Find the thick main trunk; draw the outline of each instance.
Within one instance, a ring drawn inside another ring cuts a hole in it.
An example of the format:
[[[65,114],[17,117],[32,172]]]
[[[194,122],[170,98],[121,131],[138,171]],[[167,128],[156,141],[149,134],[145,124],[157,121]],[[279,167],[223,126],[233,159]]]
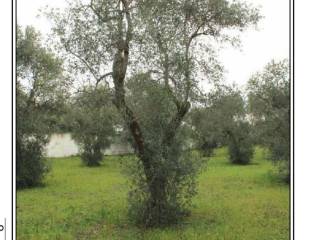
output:
[[[119,44],[118,49],[114,59],[113,66],[113,72],[112,76],[115,87],[115,96],[114,103],[120,113],[125,121],[126,124],[132,135],[137,147],[138,155],[143,164],[145,174],[149,183],[151,181],[150,170],[151,166],[149,158],[146,156],[144,142],[143,134],[137,119],[133,112],[127,104],[125,100],[125,94],[124,83],[128,62],[129,50],[129,46],[123,42]]]
[[[152,178],[152,181],[149,185],[150,194],[151,198],[150,199],[150,203],[149,208],[150,206],[149,217],[148,216],[149,221],[146,224],[150,226],[154,226],[155,225],[159,226],[165,224],[166,222],[165,218],[167,217],[167,209],[168,207],[166,189],[166,180],[164,176],[154,176],[154,178]]]

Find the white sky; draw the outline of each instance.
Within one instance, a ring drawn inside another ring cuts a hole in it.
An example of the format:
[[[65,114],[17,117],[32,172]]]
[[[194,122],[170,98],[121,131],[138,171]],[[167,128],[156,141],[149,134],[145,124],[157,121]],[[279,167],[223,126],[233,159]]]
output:
[[[289,0],[244,0],[242,1],[250,2],[256,6],[261,6],[261,14],[265,17],[260,22],[257,29],[251,29],[241,34],[242,46],[241,50],[235,49],[228,45],[220,51],[219,58],[227,71],[225,76],[228,82],[235,82],[240,85],[244,85],[252,74],[263,69],[264,66],[272,59],[278,60],[289,57]],[[38,9],[46,6],[53,7],[64,7],[65,0],[17,0],[17,14],[18,24],[23,25],[32,25],[39,30],[45,35],[50,30],[50,25],[44,17],[37,17],[38,13]]]

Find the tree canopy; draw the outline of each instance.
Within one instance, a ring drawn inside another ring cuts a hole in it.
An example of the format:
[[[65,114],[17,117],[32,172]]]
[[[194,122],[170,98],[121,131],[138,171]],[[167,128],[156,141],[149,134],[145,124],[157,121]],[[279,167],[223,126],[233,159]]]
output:
[[[104,155],[103,151],[112,144],[112,138],[116,135],[117,112],[111,101],[111,95],[109,89],[103,86],[96,88],[91,86],[87,86],[79,90],[79,92],[74,96],[71,104],[71,108],[68,119],[71,123],[72,138],[80,145],[82,161],[89,166],[95,166],[99,165]]]
[[[253,75],[248,84],[249,107],[252,115],[252,120],[255,125],[256,134],[260,143],[270,148],[272,155],[272,159],[285,165],[280,168],[288,182],[290,178],[289,172],[290,150],[290,89],[289,66],[288,60],[283,60],[278,62],[272,61],[267,65],[263,71]]]
[[[252,138],[251,136],[250,125],[247,119],[247,111],[244,97],[239,89],[235,86],[230,86],[220,85],[208,94],[207,98],[204,105],[193,109],[190,115],[191,125],[194,127],[196,146],[203,151],[204,156],[210,156],[215,148],[220,145],[228,145],[230,157],[231,162],[245,164],[249,162],[253,152]]]

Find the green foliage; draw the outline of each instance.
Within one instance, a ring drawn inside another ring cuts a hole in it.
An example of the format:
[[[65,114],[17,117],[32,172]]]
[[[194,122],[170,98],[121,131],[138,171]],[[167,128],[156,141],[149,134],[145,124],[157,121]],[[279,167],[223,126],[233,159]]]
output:
[[[176,226],[160,229],[146,229],[137,227],[127,219],[127,206],[126,196],[130,190],[126,176],[121,173],[133,159],[129,157],[110,156],[104,159],[99,168],[89,168],[81,166],[79,157],[57,158],[51,159],[53,174],[47,175],[45,179],[46,187],[17,191],[17,239],[23,240],[36,239],[46,240],[59,239],[69,240],[78,239],[88,239],[92,240],[111,239],[133,240],[150,239],[160,240],[193,239],[201,240],[216,239],[244,240],[263,239],[289,239],[290,227],[290,203],[288,186],[278,182],[270,172],[274,170],[271,162],[266,160],[263,153],[265,149],[257,148],[253,160],[254,164],[245,166],[228,164],[228,158],[227,149],[217,149],[214,157],[209,159],[206,169],[202,171],[197,181],[198,193],[194,199],[191,215],[182,221]]]
[[[288,183],[290,180],[290,100],[290,92],[289,65],[287,59],[279,62],[271,61],[265,68],[263,72],[255,74],[250,80],[248,84],[249,107],[253,122],[255,126],[255,130],[259,143],[269,148],[271,152],[271,157],[274,162],[284,161],[283,163],[279,163],[279,169],[282,176]]]
[[[47,166],[43,153],[43,147],[47,142],[47,138],[45,137],[43,123],[43,116],[37,110],[32,107],[28,106],[27,102],[28,96],[17,87],[16,104],[16,122],[17,126],[16,131],[16,182],[17,188],[30,187],[40,185],[43,178],[46,172]]]
[[[45,175],[49,171],[49,167],[44,158],[43,153],[43,147],[47,140],[38,137],[32,138],[33,137],[25,138],[17,137],[16,146],[16,157],[17,161],[16,174],[16,182],[17,188],[23,188],[33,186],[38,186],[42,184],[42,181]]]
[[[187,129],[183,127],[178,130],[172,141],[168,142],[170,140],[166,136],[170,124],[175,111],[175,106],[171,101],[165,86],[152,79],[147,75],[142,74],[131,78],[128,82],[128,102],[140,121],[144,136],[145,152],[144,157],[148,158],[150,164],[150,168],[146,174],[142,162],[138,159],[130,164],[129,171],[132,181],[132,189],[129,195],[129,215],[137,224],[150,227],[157,226],[164,226],[176,223],[189,212],[192,197],[196,194],[196,177],[203,163],[197,154],[189,151],[186,140]]]
[[[105,87],[99,87],[97,88],[88,86],[79,91],[74,98],[70,115],[71,128],[72,132],[72,138],[79,144],[81,152],[81,158],[87,166],[98,166],[103,158],[103,151],[110,146],[112,138],[115,137],[115,126],[117,118],[117,114],[116,110],[112,104],[110,91]]]
[[[203,164],[198,154],[186,152],[184,153],[178,152],[176,146],[171,150],[168,159],[160,158],[152,159],[152,170],[153,181],[149,182],[143,174],[143,169],[139,161],[133,162],[135,164],[129,165],[132,185],[129,195],[129,217],[137,224],[141,226],[154,227],[164,227],[169,225],[178,223],[182,219],[190,214],[191,201],[197,192],[196,179],[197,174]],[[154,194],[158,197],[154,200]]]
[[[66,96],[65,91],[64,78],[62,75],[62,62],[47,49],[42,46],[40,36],[33,27],[27,27],[24,31],[19,25],[17,28],[17,43],[16,48],[17,70],[16,101],[16,155],[17,177],[17,187],[27,187],[40,184],[40,183],[48,169],[44,157],[44,147],[48,140],[49,135],[53,130],[57,119],[61,112],[63,104],[63,100]]]
[[[251,128],[248,122],[244,122],[240,121],[235,123],[234,124],[232,131],[227,131],[228,138],[228,142],[229,158],[230,162],[236,164],[248,164],[252,160],[254,149],[251,133]]]
[[[217,141],[216,143],[215,140],[210,140],[212,141],[205,141],[200,144],[199,148],[201,152],[202,156],[207,157],[213,156],[214,154],[214,149],[218,147]]]
[[[204,107],[194,108],[190,116],[191,123],[194,128],[196,146],[204,152],[204,156],[208,155],[213,149],[219,145],[228,145],[230,154],[230,161],[233,163],[245,164],[249,162],[253,151],[252,139],[249,124],[245,120],[246,112],[245,103],[240,91],[234,86],[229,87],[220,85],[210,93]]]
[[[138,43],[138,49],[144,49],[131,57],[137,66],[142,66],[141,70],[137,67],[140,71],[151,72],[154,77],[168,83],[173,94],[178,99],[185,99],[193,101],[203,93],[199,83],[207,82],[211,83],[218,82],[222,79],[223,69],[222,65],[218,61],[217,51],[218,47],[227,43],[237,47],[241,39],[235,34],[230,34],[232,31],[240,33],[258,22],[261,17],[257,8],[240,1],[229,1],[225,0],[211,1],[202,0],[194,1],[181,1],[167,0],[153,1],[143,0],[138,2],[137,6],[138,11],[136,17],[137,29],[143,29],[143,31],[136,31],[133,43]]]
[[[216,127],[214,122],[214,118],[208,108],[195,108],[191,110],[189,117],[190,124],[193,126],[193,134],[192,136],[194,147],[200,150],[202,156],[207,157],[212,156],[214,152],[214,148],[221,144],[221,140],[222,132]]]

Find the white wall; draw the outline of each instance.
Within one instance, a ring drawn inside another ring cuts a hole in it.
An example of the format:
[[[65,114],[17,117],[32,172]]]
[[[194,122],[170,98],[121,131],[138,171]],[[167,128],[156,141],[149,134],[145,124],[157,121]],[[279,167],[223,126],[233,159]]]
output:
[[[51,137],[49,142],[46,147],[46,156],[49,157],[65,157],[69,156],[76,155],[79,153],[79,148],[78,146],[72,138],[70,133],[64,133],[62,134],[53,134]],[[128,145],[118,144],[111,144],[111,145],[105,152],[106,155],[115,155],[122,154],[133,153],[133,149]]]

